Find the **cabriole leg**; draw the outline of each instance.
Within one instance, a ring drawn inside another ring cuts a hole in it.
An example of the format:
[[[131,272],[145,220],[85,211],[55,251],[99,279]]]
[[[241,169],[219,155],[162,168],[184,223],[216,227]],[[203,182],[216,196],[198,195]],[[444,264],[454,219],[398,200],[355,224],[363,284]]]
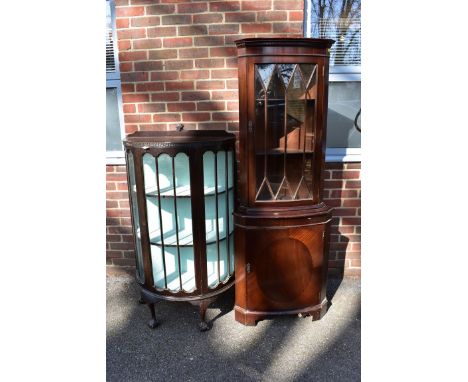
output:
[[[206,311],[209,305],[216,300],[216,296],[211,298],[205,299],[192,303],[198,305],[200,318],[199,328],[201,332],[209,330],[211,328],[208,322],[205,321]]]
[[[155,304],[153,303],[149,303],[148,306],[150,310],[151,314],[151,319],[148,323],[148,326],[152,329],[156,328],[158,324],[157,324],[156,320],[155,311]]]

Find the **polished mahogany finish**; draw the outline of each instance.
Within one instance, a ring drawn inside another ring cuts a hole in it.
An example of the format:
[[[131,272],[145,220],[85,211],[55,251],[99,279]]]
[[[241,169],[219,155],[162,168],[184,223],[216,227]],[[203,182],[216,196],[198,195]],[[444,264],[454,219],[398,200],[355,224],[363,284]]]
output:
[[[320,319],[327,309],[326,291],[329,231],[332,210],[323,203],[323,179],[325,155],[329,50],[334,40],[301,38],[251,38],[236,41],[238,49],[239,97],[240,116],[238,202],[234,213],[236,290],[235,319],[246,325],[255,325],[257,321],[270,316],[289,314],[312,315],[313,319]]]
[[[135,244],[136,278],[141,288],[141,301],[149,306],[151,317],[149,327],[157,327],[154,304],[160,300],[188,302],[199,307],[201,331],[208,330],[209,326],[205,321],[205,313],[208,306],[216,297],[234,285],[234,264],[232,211],[234,206],[235,180],[235,135],[222,131],[183,131],[182,125],[175,131],[153,132],[138,132],[128,135],[124,143],[126,155],[129,193]]]

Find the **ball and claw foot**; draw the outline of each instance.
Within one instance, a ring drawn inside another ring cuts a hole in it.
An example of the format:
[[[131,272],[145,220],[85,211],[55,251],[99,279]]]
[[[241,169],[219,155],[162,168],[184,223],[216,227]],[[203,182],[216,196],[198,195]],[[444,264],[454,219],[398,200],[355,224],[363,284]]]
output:
[[[148,323],[148,326],[152,329],[156,328],[158,325],[158,324],[155,319],[151,319]]]
[[[198,305],[200,318],[199,327],[199,331],[204,332],[210,330],[211,327],[210,324],[205,321],[205,319],[206,311],[209,305],[214,301],[215,301],[216,297],[212,297],[214,298],[210,298],[202,300],[195,303]]]
[[[210,325],[206,322],[205,321],[201,321],[199,324],[199,330],[202,332],[208,331],[210,329]]]
[[[157,321],[156,323],[156,319],[154,303],[149,303],[148,306],[150,310],[151,314],[151,318],[149,322],[148,321],[148,326],[152,329],[156,328],[158,325]]]

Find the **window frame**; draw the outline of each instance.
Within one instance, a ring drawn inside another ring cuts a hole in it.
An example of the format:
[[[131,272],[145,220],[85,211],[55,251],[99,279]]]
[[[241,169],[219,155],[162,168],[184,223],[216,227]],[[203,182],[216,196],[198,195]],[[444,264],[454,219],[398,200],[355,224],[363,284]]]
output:
[[[361,82],[361,65],[334,66],[330,64],[329,69],[329,82]],[[325,162],[361,162],[361,148],[326,148]],[[303,25],[304,37],[312,37],[312,0],[304,0],[304,20]]]
[[[120,136],[122,140],[125,138],[125,129],[121,83],[120,69],[119,62],[117,44],[116,22],[115,11],[115,4],[114,0],[106,0],[106,2],[110,8],[111,17],[112,35],[114,43],[113,50],[114,55],[115,71],[108,73],[106,70],[106,89],[117,89],[117,103],[119,116]],[[106,164],[111,165],[121,165],[125,164],[125,156],[122,141],[121,144],[121,150],[106,150]]]

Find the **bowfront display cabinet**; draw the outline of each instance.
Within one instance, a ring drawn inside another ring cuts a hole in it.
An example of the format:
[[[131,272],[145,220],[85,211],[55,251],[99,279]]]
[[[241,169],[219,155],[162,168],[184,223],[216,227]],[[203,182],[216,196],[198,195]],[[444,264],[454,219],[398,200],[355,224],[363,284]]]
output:
[[[233,225],[234,191],[234,148],[235,136],[222,131],[168,131],[164,132],[138,132],[128,135],[125,142],[128,182],[135,245],[136,277],[141,287],[141,301],[148,304],[152,317],[149,324],[153,329],[156,325],[154,303],[161,300],[186,301],[199,306],[201,331],[209,328],[205,320],[205,310],[218,295],[233,285],[234,275]]]
[[[239,203],[234,214],[236,287],[235,319],[246,325],[254,325],[259,320],[269,316],[288,314],[312,315],[314,319],[320,319],[327,309],[326,292],[329,226],[332,210],[323,203],[323,182],[326,130],[329,49],[334,40],[301,38],[250,38],[236,41],[238,52],[240,118],[239,147]]]

